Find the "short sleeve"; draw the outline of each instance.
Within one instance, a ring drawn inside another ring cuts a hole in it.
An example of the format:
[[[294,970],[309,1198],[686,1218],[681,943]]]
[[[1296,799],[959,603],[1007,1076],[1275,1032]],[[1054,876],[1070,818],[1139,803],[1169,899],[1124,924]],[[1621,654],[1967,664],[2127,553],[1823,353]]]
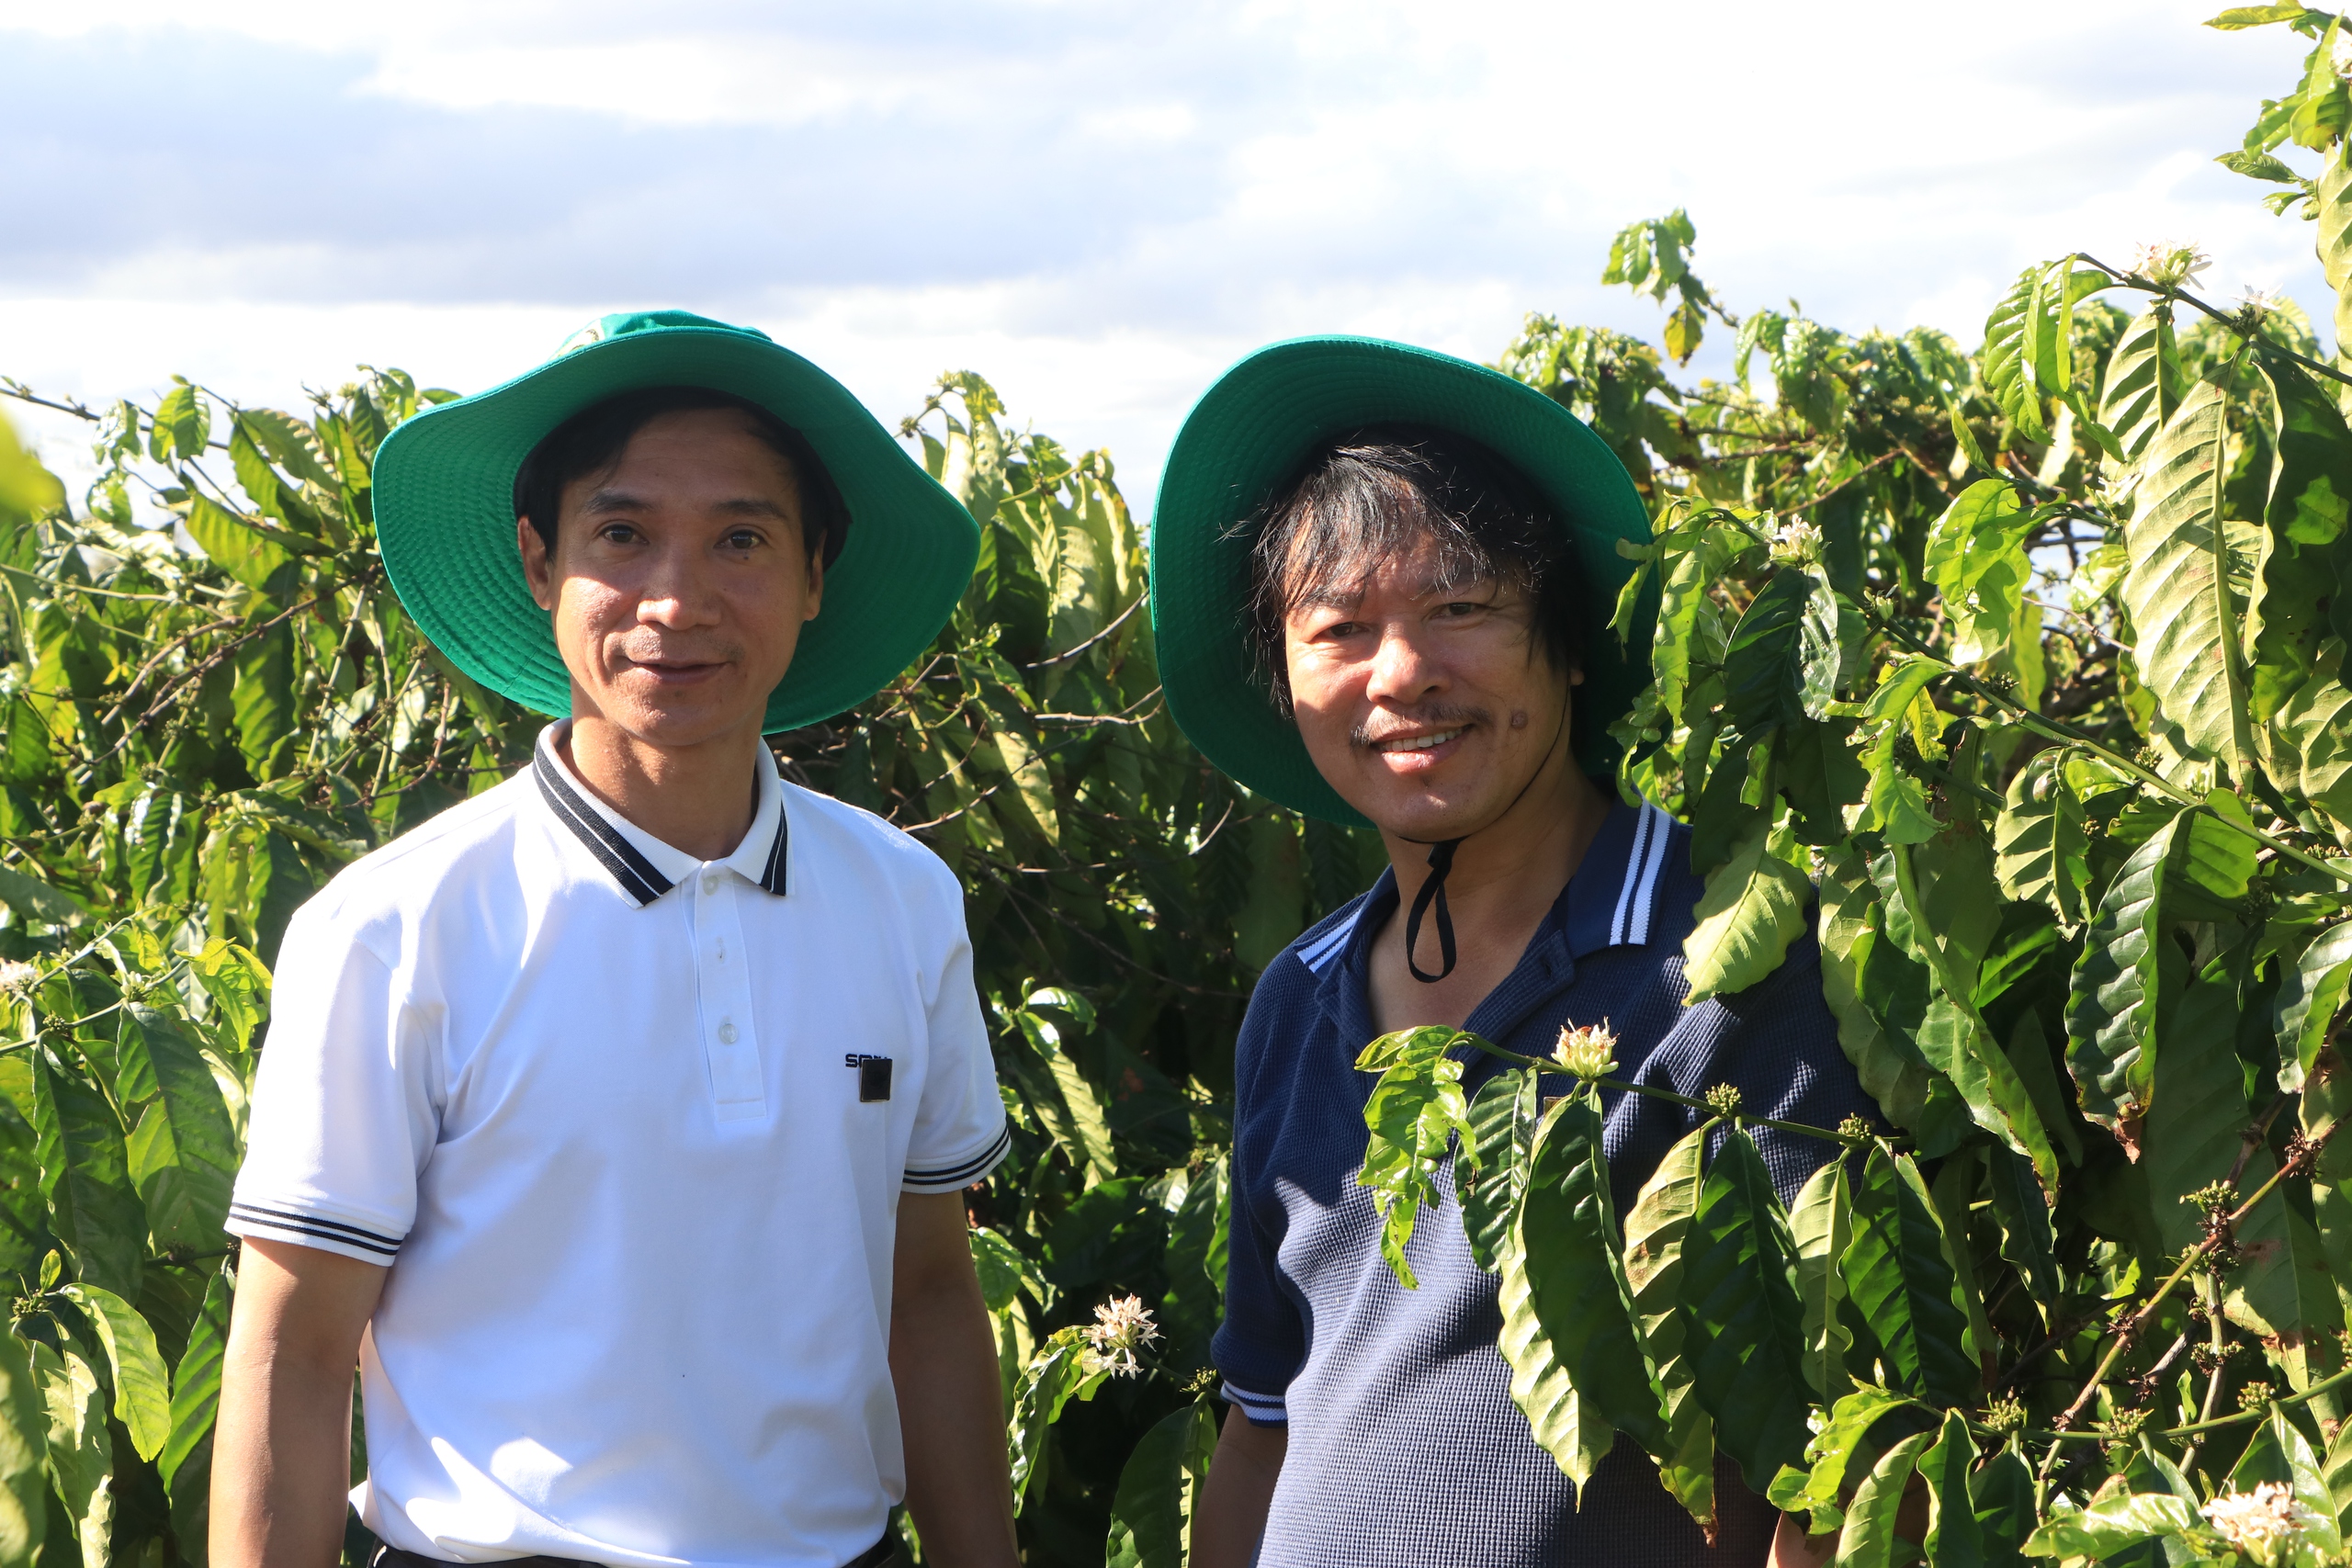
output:
[[[1286,1391],[1305,1361],[1307,1348],[1305,1322],[1294,1296],[1284,1284],[1276,1255],[1282,1237],[1270,1234],[1261,1218],[1258,1199],[1280,1203],[1265,1192],[1267,1182],[1257,1168],[1258,1139],[1247,1119],[1237,1128],[1233,1149],[1229,1201],[1225,1316],[1212,1341],[1212,1359],[1222,1380],[1221,1395],[1256,1426],[1287,1425]],[[1250,1018],[1246,1016],[1237,1050],[1237,1082],[1253,1078],[1252,1066],[1261,1031],[1252,1025],[1261,1002],[1253,997]],[[1236,1098],[1246,1113],[1259,1097],[1250,1092]]]
[[[1010,1149],[1010,1133],[974,980],[972,952],[963,914],[961,889],[943,865],[938,872],[952,894],[943,919],[947,936],[944,953],[929,970],[935,977],[932,993],[925,1000],[928,1027],[927,1061],[909,1147],[902,1190],[918,1193],[956,1191],[982,1180],[1003,1160]]]
[[[390,1265],[414,1220],[418,1175],[438,1135],[430,1043],[391,971],[377,954],[305,908],[290,925],[277,960],[271,1020],[261,1054],[245,1154],[235,1185],[226,1229],[237,1235],[306,1246],[380,1265]]]

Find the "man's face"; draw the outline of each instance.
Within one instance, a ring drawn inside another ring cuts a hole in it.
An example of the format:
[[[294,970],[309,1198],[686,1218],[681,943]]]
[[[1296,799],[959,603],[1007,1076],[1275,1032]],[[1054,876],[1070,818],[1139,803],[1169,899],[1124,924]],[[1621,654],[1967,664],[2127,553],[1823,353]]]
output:
[[[1555,670],[1532,638],[1532,603],[1524,592],[1491,581],[1432,589],[1438,554],[1427,544],[1408,556],[1386,561],[1358,591],[1294,606],[1284,619],[1285,653],[1296,723],[1317,769],[1340,795],[1382,829],[1415,840],[1438,840],[1478,829],[1507,809],[1552,752],[1566,745],[1571,688],[1582,676]]]
[[[800,629],[820,609],[822,570],[803,548],[797,488],[788,462],[758,436],[747,414],[725,408],[659,415],[636,432],[612,469],[576,480],[562,491],[555,552],[550,555],[529,523],[518,524],[518,539],[534,599],[551,614],[557,645],[572,679],[574,715],[601,717],[639,739],[660,746],[689,746],[759,727],[769,696],[791,663]]]

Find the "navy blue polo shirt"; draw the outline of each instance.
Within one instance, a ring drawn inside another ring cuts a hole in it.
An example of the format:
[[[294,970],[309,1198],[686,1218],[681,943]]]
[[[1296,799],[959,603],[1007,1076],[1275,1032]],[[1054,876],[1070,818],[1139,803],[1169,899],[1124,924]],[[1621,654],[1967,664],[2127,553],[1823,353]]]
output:
[[[1267,1567],[1528,1568],[1568,1562],[1622,1568],[1766,1561],[1777,1515],[1718,1458],[1718,1541],[1713,1551],[1635,1445],[1623,1438],[1587,1486],[1580,1511],[1571,1485],[1510,1398],[1496,1280],[1471,1258],[1447,1167],[1407,1249],[1420,1288],[1404,1290],[1383,1263],[1374,1197],[1355,1181],[1367,1145],[1363,1110],[1375,1078],[1351,1064],[1374,1035],[1365,975],[1371,943],[1398,905],[1393,873],[1300,937],[1261,976],[1238,1038],[1227,1315],[1213,1346],[1226,1396],[1258,1424],[1287,1424],[1288,1445],[1260,1553]],[[1843,1055],[1821,992],[1818,948],[1808,933],[1772,976],[1744,992],[1686,1008],[1681,949],[1702,884],[1690,870],[1690,831],[1657,807],[1616,806],[1513,971],[1468,1018],[1467,1028],[1519,1054],[1548,1056],[1563,1026],[1609,1022],[1617,1032],[1620,1076],[1696,1097],[1718,1082],[1737,1085],[1747,1111],[1826,1127],[1875,1110]],[[1621,1215],[1670,1145],[1703,1120],[1703,1112],[1620,1091],[1609,1103],[1604,1142]],[[1833,1152],[1829,1143],[1758,1128],[1755,1140],[1784,1200]],[[1481,1055],[1464,1076],[1473,1092],[1498,1066]]]

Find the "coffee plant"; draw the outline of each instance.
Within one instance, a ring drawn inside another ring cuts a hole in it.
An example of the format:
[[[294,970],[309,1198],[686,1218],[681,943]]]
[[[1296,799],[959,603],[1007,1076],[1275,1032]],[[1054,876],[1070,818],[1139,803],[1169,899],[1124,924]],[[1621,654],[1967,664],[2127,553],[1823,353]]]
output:
[[[1831,1158],[1791,1205],[1772,1190],[1728,1090],[1687,1101],[1690,1133],[1619,1214],[1598,1148],[1621,1083],[1604,1020],[1577,1020],[1551,1059],[1507,1057],[1459,1031],[1413,1031],[1365,1047],[1366,1166],[1406,1272],[1411,1224],[1459,1224],[1498,1279],[1514,1399],[1572,1480],[1627,1441],[1703,1525],[1720,1454],[1857,1568],[1991,1568],[2030,1558],[2284,1567],[2341,1559],[2352,1514],[2346,1305],[2352,1268],[2352,1084],[2345,1030],[2352,982],[2352,358],[2328,355],[2291,302],[2205,300],[2191,245],[2027,267],[1972,352],[1939,332],[1849,333],[1793,312],[1733,313],[1691,271],[1697,228],[1679,211],[1620,234],[1604,275],[1661,302],[1663,344],[1533,315],[1498,363],[1590,422],[1635,478],[1656,522],[1638,568],[1663,600],[1619,785],[1691,821],[1706,890],[1684,960],[1694,999],[1747,988],[1813,930],[1842,1044],[1882,1114],[1814,1134]],[[291,911],[341,866],[520,766],[541,721],[458,675],[401,613],[374,553],[368,464],[390,427],[446,393],[369,370],[295,412],[245,406],[181,380],[154,403],[88,408],[7,381],[0,390],[88,422],[99,474],[75,499],[0,433],[0,1266],[17,1293],[0,1353],[0,1568],[203,1564],[210,1432],[236,1251],[220,1229],[268,1007],[268,959]],[[871,704],[775,744],[788,774],[914,831],[961,874],[1016,1153],[971,1199],[973,1248],[998,1338],[1023,1552],[1035,1562],[1179,1565],[1219,1416],[1206,1348],[1221,1310],[1232,1041],[1253,977],[1306,923],[1367,886],[1383,859],[1372,836],[1300,819],[1234,787],[1187,747],[1159,702],[1141,545],[1108,459],[1013,427],[985,380],[947,376],[904,431],[982,525],[980,567],[951,626]],[[2266,183],[2281,221],[2307,220],[2352,337],[2352,180],[2339,18],[2290,4],[2226,12],[2216,27],[2290,26],[2313,43],[2307,68],[2222,163]],[[1730,381],[1681,373],[1710,327],[1736,334]],[[1463,1199],[1433,1207],[1449,1158]]]

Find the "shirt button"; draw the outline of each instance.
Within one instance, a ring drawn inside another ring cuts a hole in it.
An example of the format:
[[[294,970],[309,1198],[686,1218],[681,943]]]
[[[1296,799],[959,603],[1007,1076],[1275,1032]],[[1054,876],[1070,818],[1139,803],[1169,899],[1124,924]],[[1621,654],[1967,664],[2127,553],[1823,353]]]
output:
[[[717,1032],[720,1043],[731,1045],[737,1042],[738,1032],[731,1021],[722,1021]]]
[[[720,878],[716,871],[706,871],[700,880],[701,892],[706,895],[713,895],[718,891]]]

